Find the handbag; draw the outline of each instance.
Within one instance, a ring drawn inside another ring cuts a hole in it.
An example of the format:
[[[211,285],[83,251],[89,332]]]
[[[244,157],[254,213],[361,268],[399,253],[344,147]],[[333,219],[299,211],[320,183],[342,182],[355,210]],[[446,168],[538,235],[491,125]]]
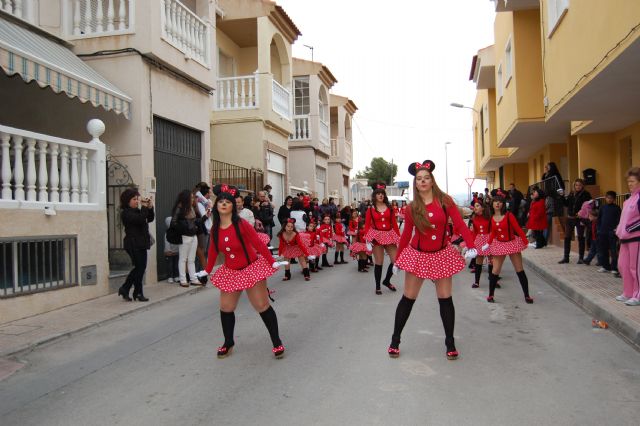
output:
[[[169,227],[166,231],[166,238],[169,243],[174,244],[182,244],[182,236],[174,226],[174,222],[172,221],[170,226]]]

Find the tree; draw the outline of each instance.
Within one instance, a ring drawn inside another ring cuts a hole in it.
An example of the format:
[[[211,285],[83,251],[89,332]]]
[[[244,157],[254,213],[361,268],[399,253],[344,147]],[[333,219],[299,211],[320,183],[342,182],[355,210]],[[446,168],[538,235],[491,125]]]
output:
[[[381,157],[374,157],[371,161],[370,166],[367,166],[363,171],[359,171],[356,175],[357,178],[366,178],[369,184],[376,182],[384,182],[388,185],[392,185],[397,172],[397,165],[388,162]]]

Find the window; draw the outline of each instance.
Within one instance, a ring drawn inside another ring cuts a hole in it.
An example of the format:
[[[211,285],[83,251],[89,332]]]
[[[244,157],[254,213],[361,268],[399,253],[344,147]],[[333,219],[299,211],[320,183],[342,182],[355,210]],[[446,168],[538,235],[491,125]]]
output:
[[[512,37],[510,37],[506,45],[505,50],[505,87],[508,86],[511,79],[513,70],[512,71],[513,66],[512,43]]]
[[[295,79],[295,115],[308,115],[310,110],[309,87],[309,77],[300,77]]]
[[[503,79],[502,64],[499,64],[497,71],[496,80],[497,94],[498,98],[497,102],[499,103],[502,98],[503,92]]]
[[[569,6],[569,0],[547,0],[547,9],[548,31],[548,37],[552,36],[561,20],[568,10]]]

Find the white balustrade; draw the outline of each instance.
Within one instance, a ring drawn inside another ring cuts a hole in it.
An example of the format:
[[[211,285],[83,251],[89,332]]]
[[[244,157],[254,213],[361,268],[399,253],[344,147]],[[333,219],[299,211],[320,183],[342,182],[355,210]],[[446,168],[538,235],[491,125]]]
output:
[[[227,78],[219,78],[217,82],[216,105],[216,110],[225,110],[250,109],[259,107],[258,96],[259,91],[258,82],[258,78],[254,75],[242,76]]]
[[[23,207],[30,208],[53,204],[56,208],[69,209],[79,208],[84,209],[104,209],[106,188],[105,175],[105,146],[98,138],[104,130],[104,124],[98,120],[91,120],[89,128],[94,139],[88,143],[69,140],[0,125],[1,187],[0,207],[5,208]],[[22,155],[25,149],[26,140],[26,155]]]
[[[38,8],[38,0],[0,0],[0,9],[16,17],[31,23],[35,24],[35,20],[34,16]]]
[[[66,20],[69,24],[68,32],[69,38],[74,39],[107,36],[123,34],[130,34],[134,32],[135,12],[135,0],[65,0],[65,5]]]
[[[209,25],[186,6],[178,0],[160,0],[161,4],[161,14],[162,38],[169,43],[184,53],[185,57],[192,59],[208,67],[210,63],[210,47],[211,41]]]
[[[291,120],[291,115],[290,111],[291,99],[290,92],[276,81],[277,80],[272,80],[272,107],[275,112],[287,120]]]
[[[330,155],[335,157],[336,156],[338,155],[337,140],[335,139],[331,139],[330,141],[331,149],[331,153]]]
[[[345,159],[347,164],[351,164],[352,162],[352,145],[350,142],[346,141],[345,144]]]
[[[330,145],[329,144],[329,127],[328,123],[324,122],[325,121],[320,120],[319,132],[319,136],[320,142],[326,146]]]
[[[309,115],[296,115],[293,119],[293,133],[294,134],[290,135],[290,140],[310,140]]]

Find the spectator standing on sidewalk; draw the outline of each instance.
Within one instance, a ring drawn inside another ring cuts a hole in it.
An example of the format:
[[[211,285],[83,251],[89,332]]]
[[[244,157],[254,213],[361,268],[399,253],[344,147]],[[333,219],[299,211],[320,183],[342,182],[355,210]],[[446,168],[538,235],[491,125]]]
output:
[[[206,211],[210,211],[213,205],[212,201],[210,200],[211,192],[209,185],[205,182],[201,182],[196,185],[195,189],[196,205],[198,216],[203,218],[202,225],[203,223],[202,232],[198,236],[198,245],[196,254],[202,268],[207,264],[206,255],[209,232],[212,225],[212,221],[209,214],[208,216]]]
[[[619,206],[615,203],[617,195],[615,191],[607,191],[605,198],[605,204],[600,207],[598,219],[598,261],[601,267],[597,272],[610,272],[618,275],[618,239],[615,232],[620,220],[621,210]]]
[[[510,200],[509,209],[512,213],[518,220],[521,224],[521,217],[520,212],[521,204],[524,198],[522,192],[517,189],[514,183],[510,183],[509,195]]]
[[[266,192],[264,191],[258,191],[257,214],[257,218],[261,221],[264,228],[266,235],[267,233],[271,239],[273,237],[272,232],[272,228],[274,224],[273,218],[274,216],[274,210]]]
[[[549,194],[544,194],[546,195],[545,200],[545,207],[547,226],[543,232],[543,236],[545,240],[547,245],[548,245],[552,232],[553,218],[555,209],[553,197]]]
[[[171,225],[175,227],[178,232],[182,237],[182,243],[179,247],[179,255],[178,266],[180,282],[180,286],[185,287],[189,287],[186,276],[187,271],[192,285],[203,285],[196,278],[195,260],[198,243],[197,237],[202,231],[202,218],[197,215],[194,205],[196,201],[195,196],[190,190],[185,189],[178,194],[172,210],[172,220]]]
[[[170,243],[167,239],[166,233],[165,231],[164,246],[164,252],[166,263],[167,261],[168,276],[167,283],[179,283],[178,259],[179,261],[179,248],[180,244],[176,244]],[[170,226],[172,217],[170,216],[165,219],[165,223],[167,230]]]
[[[599,259],[598,252],[598,246],[597,241],[599,232],[597,228],[597,221],[599,216],[599,212],[595,209],[591,209],[588,213],[588,220],[587,225],[589,228],[589,237],[590,243],[589,250],[587,256],[584,260],[584,264],[588,266],[595,257]],[[602,267],[597,271],[601,272]]]
[[[618,259],[618,267],[623,279],[623,293],[615,299],[619,301],[624,301],[626,305],[633,306],[640,305],[640,277],[638,272],[640,253],[640,167],[632,167],[627,173],[627,184],[632,196],[624,202],[621,215],[620,221],[616,229],[616,234],[620,241],[620,251]]]
[[[528,230],[532,230],[535,238],[535,242],[528,245],[533,248],[538,249],[545,247],[547,243],[542,232],[547,228],[547,224],[545,208],[545,193],[540,189],[536,187],[532,189],[531,198],[531,202],[528,220],[526,226]]]
[[[584,203],[591,200],[591,195],[584,187],[584,181],[581,179],[575,179],[573,190],[564,200],[564,204],[567,208],[567,217],[565,229],[564,250],[564,256],[558,263],[562,264],[569,263],[569,258],[571,247],[571,243],[574,233],[574,229],[577,234],[579,249],[578,253],[579,257],[577,263],[584,264],[585,240],[585,227],[583,221],[577,216]],[[562,190],[560,195],[563,195]]]
[[[285,199],[284,204],[279,208],[277,216],[281,227],[285,224],[287,219],[290,217],[290,213],[292,208],[293,201],[293,197],[289,196],[288,195]]]

